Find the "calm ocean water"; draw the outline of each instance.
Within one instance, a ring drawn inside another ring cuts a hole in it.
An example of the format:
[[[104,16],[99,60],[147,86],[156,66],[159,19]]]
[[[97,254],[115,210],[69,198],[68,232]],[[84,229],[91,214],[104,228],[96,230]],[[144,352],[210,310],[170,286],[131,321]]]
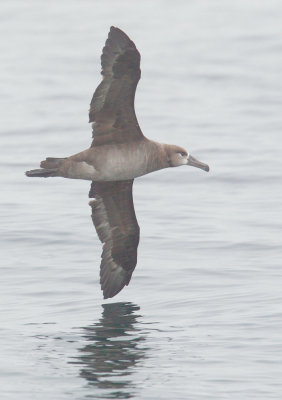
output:
[[[1,84],[1,190],[1,288],[0,293],[1,399],[54,399],[58,400],[107,399],[278,399],[282,399],[282,255],[281,246],[282,190],[281,181],[282,159],[282,2],[277,0],[151,1],[58,1],[12,0],[2,3],[0,16]],[[142,56],[142,78],[137,89],[136,110],[144,134],[154,140],[182,145],[196,157],[210,165],[210,174],[189,167],[161,171],[136,180],[134,187],[135,207],[141,231],[138,264],[130,285],[112,300],[103,301],[99,285],[99,270],[101,246],[91,222],[88,201],[89,183],[59,179],[27,179],[23,171],[38,167],[38,162],[48,156],[66,156],[87,148],[91,141],[91,127],[87,124],[90,99],[100,79],[100,56],[110,25],[119,26],[134,40]]]

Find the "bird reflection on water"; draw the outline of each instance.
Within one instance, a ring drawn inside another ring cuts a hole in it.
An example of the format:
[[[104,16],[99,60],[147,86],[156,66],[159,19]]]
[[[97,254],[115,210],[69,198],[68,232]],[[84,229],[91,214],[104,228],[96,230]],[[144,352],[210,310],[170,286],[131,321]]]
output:
[[[80,375],[87,380],[89,385],[94,386],[98,389],[104,389],[98,396],[95,390],[95,398],[130,398],[134,396],[134,391],[135,385],[130,376],[134,371],[134,368],[139,361],[145,358],[145,353],[146,349],[139,344],[145,341],[144,335],[139,328],[135,326],[140,315],[136,313],[141,307],[129,302],[121,302],[123,303],[106,304],[102,305],[103,311],[101,319],[96,323],[88,327],[83,328],[83,336],[89,343],[79,350],[80,354],[77,358],[76,364],[81,364],[81,368]]]

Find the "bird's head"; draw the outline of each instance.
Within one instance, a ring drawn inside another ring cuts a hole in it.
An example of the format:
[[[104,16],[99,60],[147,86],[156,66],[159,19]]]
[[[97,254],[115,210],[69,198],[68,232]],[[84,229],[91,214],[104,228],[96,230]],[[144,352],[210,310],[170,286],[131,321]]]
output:
[[[206,164],[199,161],[188,153],[184,148],[174,145],[168,145],[167,147],[167,151],[169,166],[172,167],[176,167],[184,165],[193,166],[204,170],[208,172],[210,167]]]

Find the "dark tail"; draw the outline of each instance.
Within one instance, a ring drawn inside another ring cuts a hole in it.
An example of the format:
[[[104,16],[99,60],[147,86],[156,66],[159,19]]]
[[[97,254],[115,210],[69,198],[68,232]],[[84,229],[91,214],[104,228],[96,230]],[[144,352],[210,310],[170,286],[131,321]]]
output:
[[[41,169],[37,169],[28,171],[25,172],[26,176],[31,177],[50,177],[59,176],[58,174],[58,170],[60,166],[66,158],[54,158],[48,157],[48,158],[40,163],[40,167],[42,167]]]
[[[51,169],[38,169],[27,171],[25,172],[26,176],[31,177],[49,177],[56,176],[57,168],[53,168]]]

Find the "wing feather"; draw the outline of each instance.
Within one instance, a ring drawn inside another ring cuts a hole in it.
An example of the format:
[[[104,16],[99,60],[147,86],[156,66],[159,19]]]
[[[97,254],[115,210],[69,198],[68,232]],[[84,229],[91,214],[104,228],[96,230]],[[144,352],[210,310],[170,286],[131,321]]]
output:
[[[114,297],[126,285],[128,285],[137,262],[137,249],[139,242],[139,227],[136,219],[132,195],[132,191],[133,179],[127,181],[105,182],[92,182],[89,197],[96,197],[90,203],[92,210],[92,219],[99,238],[103,244],[102,259],[100,269],[100,281],[103,292],[105,298]]]
[[[111,27],[101,58],[102,72],[103,79],[95,91],[90,105],[89,116],[89,122],[93,122],[92,126],[93,130],[93,139],[92,146],[97,146],[110,143],[120,143],[142,139],[143,135],[139,126],[135,113],[134,102],[136,87],[140,78],[140,55],[134,44],[123,31],[115,27]]]

